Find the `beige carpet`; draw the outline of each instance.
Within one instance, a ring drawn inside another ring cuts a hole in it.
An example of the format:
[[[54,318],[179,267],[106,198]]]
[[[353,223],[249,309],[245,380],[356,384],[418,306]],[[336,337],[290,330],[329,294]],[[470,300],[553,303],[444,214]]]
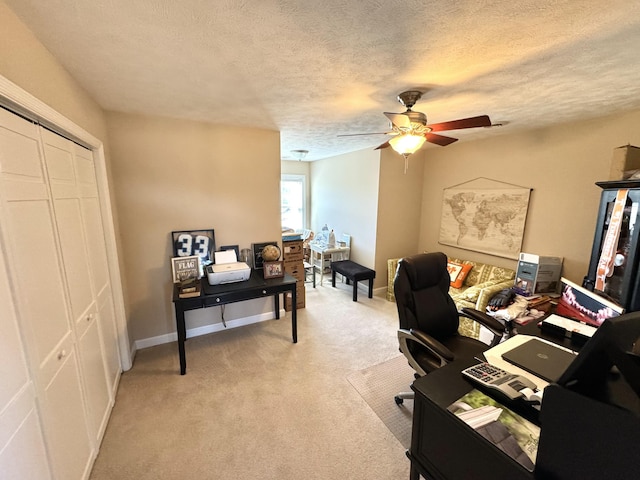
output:
[[[408,449],[410,445],[411,435],[411,426],[413,407],[413,400],[407,400],[400,406],[396,405],[394,397],[397,393],[410,391],[410,385],[414,378],[413,373],[404,356],[401,355],[390,360],[354,373],[348,376],[349,381],[376,414],[404,447]]]
[[[298,344],[291,343],[290,312],[282,318],[189,339],[186,344],[187,374],[180,377],[176,342],[138,351],[132,369],[122,375],[114,409],[90,479],[95,480],[207,479],[314,480],[350,479],[383,480],[409,478],[409,462],[405,455],[406,449],[347,379],[360,372],[398,356],[396,305],[376,295],[372,300],[362,293],[357,303],[352,301],[351,287],[340,283],[336,289],[326,284],[315,289],[308,285],[306,295],[307,307],[298,311]],[[396,408],[392,394],[383,392],[391,408]]]

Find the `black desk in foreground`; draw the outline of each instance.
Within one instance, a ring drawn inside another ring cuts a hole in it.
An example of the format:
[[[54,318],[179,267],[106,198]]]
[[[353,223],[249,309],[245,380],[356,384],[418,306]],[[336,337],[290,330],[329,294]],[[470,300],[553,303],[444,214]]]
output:
[[[181,375],[186,374],[186,365],[185,342],[186,338],[185,311],[222,305],[269,296],[274,296],[274,311],[276,320],[280,318],[280,307],[279,294],[291,292],[292,298],[292,306],[291,315],[293,343],[297,343],[297,338],[296,279],[288,274],[281,278],[263,279],[261,271],[252,270],[248,281],[212,286],[210,286],[206,277],[201,278],[202,292],[200,296],[191,298],[179,298],[177,288],[174,286],[173,299],[177,328]]]
[[[640,469],[640,457],[637,453],[640,442],[640,415],[637,408],[628,410],[594,398],[625,398],[625,405],[638,405],[638,397],[618,374],[610,375],[605,385],[590,390],[591,398],[574,392],[560,385],[550,384],[545,390],[541,411],[537,411],[521,400],[510,401],[496,396],[488,389],[484,389],[464,378],[460,372],[478,361],[471,359],[459,359],[416,380],[412,385],[415,395],[411,446],[407,454],[411,461],[410,480],[418,480],[420,475],[430,480],[451,480],[472,478],[476,480],[597,480],[604,478],[636,480]],[[479,389],[498,402],[541,428],[535,470],[531,472],[448,411],[448,407],[473,389]],[[535,334],[576,350],[582,347],[567,339],[541,332],[535,323],[517,329],[520,333]]]

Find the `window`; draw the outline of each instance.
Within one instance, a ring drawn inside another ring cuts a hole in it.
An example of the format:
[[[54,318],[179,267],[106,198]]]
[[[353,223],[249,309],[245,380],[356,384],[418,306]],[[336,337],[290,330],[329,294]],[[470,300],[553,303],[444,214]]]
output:
[[[282,226],[286,227],[299,231],[303,230],[306,226],[306,184],[304,175],[281,175],[281,216]]]

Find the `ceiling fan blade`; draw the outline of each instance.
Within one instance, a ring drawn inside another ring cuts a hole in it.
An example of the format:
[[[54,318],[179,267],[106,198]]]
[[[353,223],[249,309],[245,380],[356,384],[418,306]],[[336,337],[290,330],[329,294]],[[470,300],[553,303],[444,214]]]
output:
[[[445,122],[427,125],[433,131],[441,131],[461,129],[491,126],[491,119],[486,115],[482,115],[480,116],[472,117],[468,118]]]
[[[387,135],[395,133],[393,132],[374,132],[372,133],[367,133],[347,134],[342,134],[336,135],[339,137],[357,136],[374,135]]]
[[[406,114],[402,113],[396,113],[384,112],[384,115],[390,120],[392,124],[399,128],[407,128],[407,129],[411,128],[411,123],[410,118]]]
[[[457,141],[458,139],[441,135],[430,133],[426,133],[425,137],[428,142],[436,144],[442,146],[446,146]]]
[[[384,143],[375,148],[374,150],[382,149],[386,148],[390,146],[389,141],[388,141]]]

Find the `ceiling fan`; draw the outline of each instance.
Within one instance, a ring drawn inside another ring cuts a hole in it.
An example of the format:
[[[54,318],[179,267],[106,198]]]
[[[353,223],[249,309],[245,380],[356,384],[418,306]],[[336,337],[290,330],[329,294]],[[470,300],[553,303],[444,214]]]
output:
[[[427,116],[421,112],[413,111],[412,108],[422,95],[421,91],[411,90],[400,93],[397,98],[400,103],[408,109],[402,113],[383,112],[385,116],[391,121],[391,132],[338,135],[345,136],[382,134],[393,135],[394,137],[375,148],[376,150],[386,148],[390,146],[397,152],[406,157],[419,149],[425,141],[442,146],[446,146],[458,140],[458,139],[434,133],[443,131],[481,127],[488,127],[492,125],[489,117],[484,115],[445,122],[432,124],[427,124]]]

